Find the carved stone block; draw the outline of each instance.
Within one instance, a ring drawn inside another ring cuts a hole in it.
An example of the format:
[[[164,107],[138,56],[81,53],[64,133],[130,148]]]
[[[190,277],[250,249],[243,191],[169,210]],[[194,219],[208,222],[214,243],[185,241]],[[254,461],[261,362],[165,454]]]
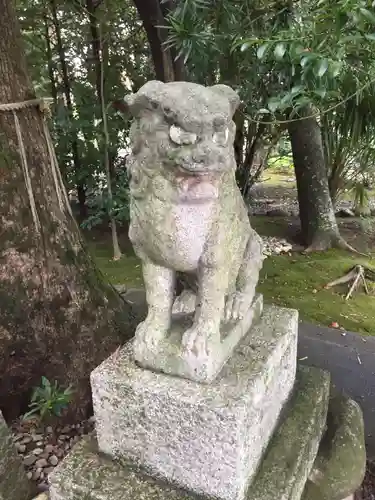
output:
[[[280,412],[291,392],[295,380],[298,318],[297,311],[267,306],[260,322],[251,329],[238,345],[213,384],[208,385],[139,368],[134,361],[131,341],[120,351],[100,365],[92,374],[91,381],[99,450],[118,460],[129,461],[144,468],[154,477],[169,481],[194,493],[203,494],[224,500],[243,500],[248,483],[256,472],[263,453],[276,426]]]

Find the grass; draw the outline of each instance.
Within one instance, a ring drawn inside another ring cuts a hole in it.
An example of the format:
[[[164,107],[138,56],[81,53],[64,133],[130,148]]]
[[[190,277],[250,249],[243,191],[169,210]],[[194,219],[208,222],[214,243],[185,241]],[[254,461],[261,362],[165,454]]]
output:
[[[325,290],[324,285],[340,277],[356,264],[361,263],[368,264],[365,260],[354,257],[343,251],[332,250],[321,254],[304,255],[298,254],[276,256],[270,257],[265,260],[258,288],[264,295],[266,302],[292,308],[298,309],[302,320],[321,325],[328,326],[334,321],[346,330],[375,335],[375,297],[371,295],[367,296],[361,291],[354,292],[353,296],[347,302],[344,298],[348,290],[346,286]]]
[[[328,326],[334,321],[346,330],[375,335],[375,296],[367,296],[361,291],[355,292],[351,299],[345,301],[347,286],[325,290],[323,285],[344,275],[350,268],[359,263],[370,264],[362,259],[346,252],[332,251],[307,256],[299,254],[273,256],[265,259],[258,288],[263,293],[266,302],[282,306],[298,309],[302,320],[322,325]],[[109,241],[102,241],[102,234],[97,238],[89,234],[89,247],[97,264],[107,280],[113,284],[123,284],[130,288],[139,288],[143,286],[142,272],[140,263],[125,239],[122,245],[126,253],[120,261],[113,261]],[[286,181],[293,176],[293,170],[290,165],[278,162],[273,168],[267,169],[263,177],[266,188],[288,192],[285,188],[295,188],[295,183]],[[252,217],[252,224],[259,234],[263,235],[285,237],[289,232],[288,220],[282,218]]]
[[[139,259],[130,251],[118,261],[113,261],[110,244],[96,241],[94,242],[88,242],[88,246],[96,264],[108,281],[113,284],[125,284],[129,288],[139,288],[143,287],[143,282],[141,266]]]
[[[345,252],[333,250],[322,254],[315,254],[307,256],[299,254],[273,256],[265,259],[258,288],[264,296],[266,302],[286,307],[298,309],[302,320],[322,325],[329,326],[332,322],[336,322],[346,330],[359,332],[375,336],[375,297],[366,295],[361,292],[355,292],[351,299],[345,302],[344,297],[348,287],[327,290],[323,289],[324,285],[346,273],[353,265],[365,261]],[[139,288],[143,286],[142,274],[140,262],[131,251],[119,261],[113,261],[110,248],[107,243],[95,242],[90,242],[89,247],[98,266],[108,281],[114,284],[124,284],[129,288]],[[273,226],[268,221],[268,228]],[[282,229],[280,224],[276,229]]]
[[[292,188],[296,187],[295,179],[292,183],[289,179],[294,179],[294,172],[292,170],[288,176],[282,172],[275,171],[272,169],[267,169],[263,174],[260,179],[261,185],[279,187],[285,187]]]

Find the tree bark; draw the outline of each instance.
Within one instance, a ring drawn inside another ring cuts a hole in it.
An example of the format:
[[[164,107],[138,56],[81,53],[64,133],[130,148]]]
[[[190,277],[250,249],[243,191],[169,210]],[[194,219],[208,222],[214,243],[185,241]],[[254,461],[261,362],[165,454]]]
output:
[[[146,32],[150,48],[157,80],[167,82],[186,79],[185,70],[182,58],[176,59],[176,54],[174,50],[165,48],[163,44],[167,39],[168,33],[166,28],[162,28],[167,25],[166,16],[172,5],[171,2],[165,2],[162,7],[159,0],[133,0]]]
[[[76,419],[84,417],[90,408],[91,397],[89,373],[132,334],[134,325],[133,313],[129,305],[125,303],[113,288],[105,283],[86,251],[77,226],[71,214],[61,180],[56,188],[43,129],[42,114],[36,107],[17,110],[24,145],[31,185],[27,188],[12,111],[0,111],[0,225],[0,406],[8,421],[27,409],[31,388],[39,383],[42,375],[65,386],[72,383],[75,394],[67,416]],[[21,40],[21,35],[12,0],[0,0],[0,75],[0,104],[24,101],[34,97]],[[37,210],[33,217],[32,206]]]
[[[322,250],[337,246],[343,246],[335,216],[333,204],[330,195],[320,127],[315,117],[290,122],[288,128],[291,142],[297,186],[301,229],[304,244],[312,250]],[[303,116],[308,116],[312,114],[311,109],[306,109]]]
[[[47,12],[45,12],[43,18],[44,19],[45,37],[47,52],[47,57],[48,71],[50,82],[51,90],[51,94],[54,100],[55,108],[57,105],[57,100],[58,96],[56,83],[55,72],[55,66],[54,68],[52,49],[50,36],[48,19]]]
[[[57,15],[56,0],[50,0],[51,13],[56,36],[57,46],[61,68],[64,94],[65,96],[70,125],[74,123],[73,108],[71,94],[71,87],[68,69],[65,56],[65,51],[61,36],[60,24]],[[86,194],[86,186],[80,175],[81,164],[80,159],[78,143],[76,139],[76,131],[70,130],[72,155],[76,182],[77,195],[79,203],[80,217],[83,221],[87,217]]]

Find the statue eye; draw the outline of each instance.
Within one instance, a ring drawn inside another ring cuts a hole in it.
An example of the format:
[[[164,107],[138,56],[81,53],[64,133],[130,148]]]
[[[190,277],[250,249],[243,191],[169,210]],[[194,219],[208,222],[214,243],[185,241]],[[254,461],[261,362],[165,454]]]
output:
[[[226,129],[222,131],[216,132],[213,135],[213,142],[214,142],[219,145],[222,146],[226,145],[227,142],[229,137],[229,131],[227,127]]]
[[[196,134],[187,132],[178,126],[172,125],[169,130],[169,134],[170,138],[175,144],[182,145],[186,145],[193,144],[195,143],[197,139],[197,135]]]

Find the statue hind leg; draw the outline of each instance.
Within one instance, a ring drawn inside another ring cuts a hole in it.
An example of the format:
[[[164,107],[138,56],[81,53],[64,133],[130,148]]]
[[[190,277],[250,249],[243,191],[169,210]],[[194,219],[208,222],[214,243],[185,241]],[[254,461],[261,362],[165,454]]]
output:
[[[242,263],[239,270],[236,282],[236,290],[234,294],[230,295],[227,299],[225,309],[225,319],[228,321],[235,321],[243,318],[253,301],[257,284],[259,279],[259,274],[262,267],[264,258],[263,253],[263,245],[262,240],[258,234],[252,229],[246,247]]]

